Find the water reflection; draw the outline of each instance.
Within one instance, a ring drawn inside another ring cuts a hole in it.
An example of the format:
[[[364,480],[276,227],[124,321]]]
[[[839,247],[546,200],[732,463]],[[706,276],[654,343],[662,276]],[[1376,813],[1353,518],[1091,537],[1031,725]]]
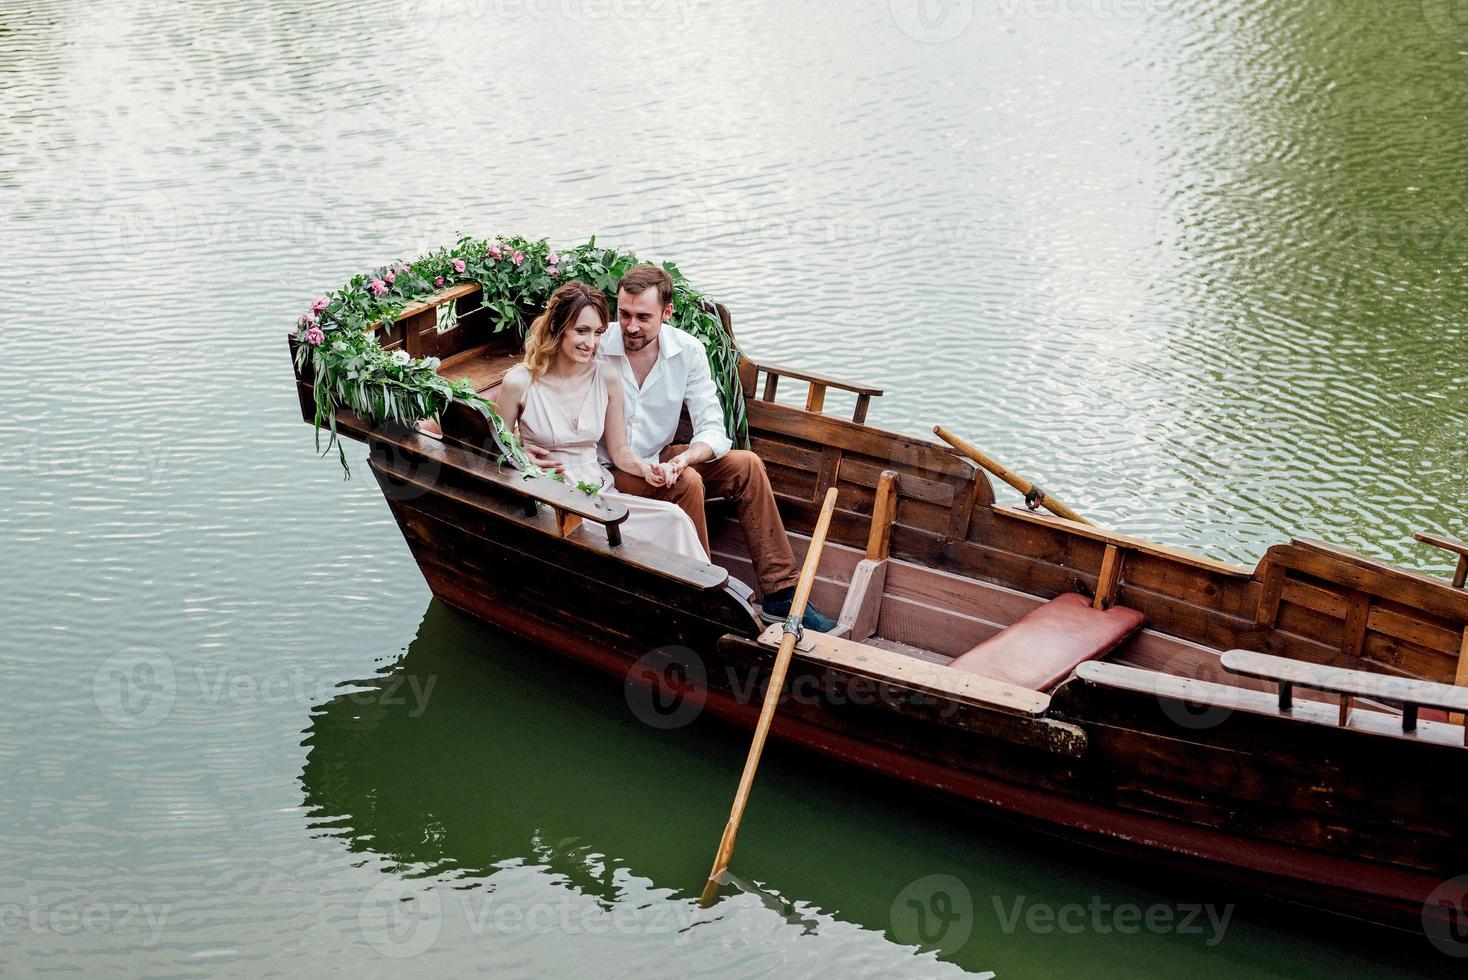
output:
[[[390,880],[470,910],[505,888],[535,906],[582,899],[605,915],[658,913],[667,933],[628,931],[631,938],[663,951],[681,935],[701,948],[757,934],[780,936],[778,955],[799,962],[809,949],[839,937],[841,951],[870,963],[900,954],[910,966],[948,964],[1009,975],[1060,975],[1082,962],[1127,963],[1140,975],[1216,970],[1220,959],[1261,969],[1368,961],[1376,974],[1437,969],[1444,964],[1421,953],[1422,938],[1364,932],[1343,940],[1339,920],[1315,920],[1195,883],[1133,879],[1104,863],[998,827],[966,810],[779,746],[768,753],[743,830],[735,870],[751,881],[707,913],[693,903],[724,820],[745,744],[743,735],[711,722],[663,733],[639,724],[627,708],[620,683],[503,637],[434,601],[405,655],[379,675],[313,710],[302,783],[312,829],[378,861]],[[1118,908],[1171,917],[1145,938],[1115,927]],[[1282,936],[1272,926],[1284,914],[1298,935]],[[511,941],[515,928],[496,930],[495,941]]]

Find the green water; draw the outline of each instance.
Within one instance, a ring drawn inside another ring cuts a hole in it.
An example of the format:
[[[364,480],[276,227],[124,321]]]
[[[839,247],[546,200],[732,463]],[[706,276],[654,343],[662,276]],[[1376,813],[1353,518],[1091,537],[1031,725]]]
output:
[[[777,746],[766,755],[735,863],[747,886],[705,912],[695,902],[736,782],[744,737],[707,719],[669,733],[637,722],[618,680],[591,674],[433,603],[360,456],[354,481],[314,455],[290,385],[283,333],[312,296],[370,265],[471,233],[600,239],[677,261],[697,284],[732,307],[741,343],[756,356],[885,387],[871,420],[917,434],[938,422],[966,435],[1100,523],[1247,563],[1292,533],[1319,537],[1440,575],[1447,557],[1409,541],[1414,529],[1465,536],[1468,234],[1468,12],[1451,0],[1395,3],[1112,0],[908,4],[494,3],[471,0],[286,4],[105,0],[0,6],[0,306],[7,330],[0,421],[0,566],[7,570],[0,666],[14,708],[0,719],[0,972],[203,974],[491,972],[504,975],[996,973],[1000,977],[1418,975],[1462,971],[1421,935],[1380,933],[1080,855],[945,803]]]

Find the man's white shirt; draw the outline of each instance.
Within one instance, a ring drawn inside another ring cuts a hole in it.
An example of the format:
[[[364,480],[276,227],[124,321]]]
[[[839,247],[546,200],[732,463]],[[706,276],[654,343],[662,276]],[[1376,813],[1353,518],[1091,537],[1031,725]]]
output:
[[[620,326],[614,321],[602,338],[597,354],[598,358],[615,358],[621,365],[628,441],[636,456],[646,462],[657,462],[663,449],[673,442],[680,420],[681,410],[686,404],[693,429],[691,442],[708,444],[717,460],[733,447],[726,433],[722,407],[702,343],[688,333],[665,323],[659,331],[657,360],[640,388],[625,353]],[[604,442],[597,448],[602,461],[609,462]]]

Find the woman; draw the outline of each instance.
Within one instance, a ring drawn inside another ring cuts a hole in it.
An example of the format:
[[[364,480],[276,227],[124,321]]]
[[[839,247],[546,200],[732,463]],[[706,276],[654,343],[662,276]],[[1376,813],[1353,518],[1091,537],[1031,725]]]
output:
[[[648,541],[704,562],[710,561],[688,516],[676,504],[621,493],[614,488],[612,476],[598,460],[597,446],[605,434],[606,450],[616,468],[662,487],[672,476],[666,464],[645,462],[634,456],[626,437],[620,359],[595,357],[600,338],[608,328],[610,310],[602,292],[578,280],[562,285],[551,298],[544,314],[533,322],[526,342],[524,361],[506,374],[495,402],[508,428],[525,442],[547,451],[552,462],[560,464],[569,483],[589,482],[627,507],[629,515],[621,527],[624,537]]]

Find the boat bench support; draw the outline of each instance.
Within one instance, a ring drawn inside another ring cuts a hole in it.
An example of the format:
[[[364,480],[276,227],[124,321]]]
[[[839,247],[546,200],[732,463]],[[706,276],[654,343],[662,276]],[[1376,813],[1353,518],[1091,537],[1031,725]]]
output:
[[[1435,546],[1457,555],[1457,563],[1451,582],[1452,588],[1464,588],[1468,580],[1468,543],[1458,539],[1426,532],[1417,532],[1413,534],[1415,540]]]
[[[865,557],[854,570],[834,635],[861,642],[871,637],[876,631],[885,587],[893,524],[895,520],[899,474],[893,470],[884,470],[879,477]]]
[[[865,422],[871,399],[883,395],[883,389],[865,385],[840,381],[811,373],[773,365],[757,363],[745,357],[741,359],[740,374],[746,398],[754,398],[760,373],[766,375],[761,400],[774,403],[780,378],[789,378],[807,383],[808,389],[805,411],[817,414],[823,413],[826,390],[830,388],[851,392],[857,396],[852,421],[859,424]]]

